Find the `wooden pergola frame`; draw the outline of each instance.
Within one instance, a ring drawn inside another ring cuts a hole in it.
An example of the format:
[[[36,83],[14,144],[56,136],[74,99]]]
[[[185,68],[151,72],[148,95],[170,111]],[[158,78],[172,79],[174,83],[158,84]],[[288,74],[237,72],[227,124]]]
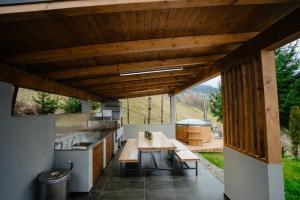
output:
[[[191,24],[182,24],[172,21],[173,25],[193,30],[185,34],[173,33],[166,34],[168,29],[162,31],[161,37],[153,37],[150,31],[140,35],[140,39],[131,40],[130,30],[126,30],[123,35],[125,39],[112,42],[108,40],[97,43],[82,40],[80,45],[59,44],[69,38],[62,38],[56,45],[60,48],[49,48],[45,45],[37,43],[33,45],[36,49],[26,44],[26,40],[17,42],[10,38],[6,32],[0,33],[4,37],[3,48],[8,47],[9,42],[20,45],[13,46],[9,51],[1,54],[0,75],[0,81],[10,82],[16,86],[90,100],[99,100],[129,98],[162,94],[174,95],[192,86],[221,74],[222,79],[225,145],[257,159],[269,163],[281,163],[280,153],[278,108],[275,69],[273,50],[299,37],[300,33],[300,2],[293,0],[182,0],[75,0],[72,1],[57,1],[0,6],[0,26],[7,27],[13,30],[29,22],[65,23],[66,26],[72,26],[66,21],[86,20],[85,15],[90,18],[113,17],[117,15],[132,15],[137,16],[142,13],[144,17],[144,29],[148,28],[146,20],[152,21],[142,12],[153,11],[152,15],[156,15],[156,11],[166,12],[175,18],[181,11],[187,16],[192,8],[196,17],[202,10],[214,16],[215,10],[227,12],[228,16],[237,20],[234,14],[230,15],[230,11],[240,12],[239,9],[245,8],[245,15],[241,17],[241,21],[231,22],[236,25],[225,33],[218,27],[209,27],[209,22],[203,21],[199,26],[211,28],[211,32],[219,32],[212,34],[197,34],[199,30],[195,29],[197,20],[190,19]],[[130,76],[119,76],[124,71],[147,69],[148,68],[183,66],[183,71],[142,74]],[[253,11],[263,12],[267,10],[271,15],[267,20],[254,22],[252,30],[247,31],[249,26],[240,27]],[[103,30],[99,34],[96,26],[94,35],[104,35]],[[159,28],[163,29],[167,24],[158,24]],[[32,39],[30,35],[26,35],[27,40]],[[17,32],[10,32],[18,36]],[[115,59],[119,62],[110,62]],[[36,29],[32,28],[32,34]],[[165,17],[166,23],[169,18]],[[173,30],[171,24],[169,28]]]

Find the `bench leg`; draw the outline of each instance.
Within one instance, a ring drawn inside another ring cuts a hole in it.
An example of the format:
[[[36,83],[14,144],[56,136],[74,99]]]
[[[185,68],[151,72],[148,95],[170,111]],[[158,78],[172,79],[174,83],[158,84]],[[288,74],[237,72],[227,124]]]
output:
[[[199,162],[195,161],[195,164],[196,168],[195,166],[196,170],[196,176],[198,176],[198,163]]]
[[[120,163],[120,176],[122,176],[122,163]]]
[[[172,169],[172,174],[175,175],[175,156],[173,152],[171,157],[172,161],[172,165],[173,171]]]
[[[142,153],[139,149],[138,154],[138,173],[140,176],[141,166],[141,162],[142,154],[141,156]]]
[[[180,162],[181,168],[181,175],[183,175],[183,162]]]

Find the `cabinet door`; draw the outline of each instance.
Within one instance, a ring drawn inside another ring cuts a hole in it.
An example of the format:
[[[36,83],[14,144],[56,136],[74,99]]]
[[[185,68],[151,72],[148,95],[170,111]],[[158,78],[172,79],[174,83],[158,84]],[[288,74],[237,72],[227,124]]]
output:
[[[113,151],[113,134],[110,134],[110,135],[106,137],[106,164],[108,164],[112,157]]]
[[[97,178],[101,175],[103,167],[103,143],[101,142],[93,148],[93,184],[95,184],[97,180]]]

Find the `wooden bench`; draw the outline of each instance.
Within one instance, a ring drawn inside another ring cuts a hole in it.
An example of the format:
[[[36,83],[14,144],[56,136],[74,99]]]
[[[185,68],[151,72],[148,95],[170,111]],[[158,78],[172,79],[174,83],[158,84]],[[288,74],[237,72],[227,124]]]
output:
[[[120,168],[120,175],[121,175],[123,170],[134,170],[138,171],[138,154],[137,143],[137,139],[128,139],[121,153],[119,158]],[[123,168],[123,164],[127,164],[129,163],[134,163],[136,164],[136,168],[134,169],[126,169],[124,166]]]
[[[196,177],[198,174],[198,163],[199,157],[192,152],[184,145],[180,142],[175,139],[171,139],[172,143],[176,146],[176,149],[174,153],[175,155],[178,159],[180,163],[181,167],[181,173],[185,170],[195,169],[196,173]],[[195,167],[191,167],[185,162],[192,162],[190,161],[195,161]],[[175,162],[175,158],[174,157],[173,162]],[[173,163],[173,166],[175,166],[175,163]]]

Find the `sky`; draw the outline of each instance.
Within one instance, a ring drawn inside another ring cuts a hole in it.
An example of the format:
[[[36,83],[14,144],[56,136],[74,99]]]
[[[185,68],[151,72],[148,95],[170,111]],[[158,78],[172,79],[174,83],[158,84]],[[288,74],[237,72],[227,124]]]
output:
[[[221,78],[222,77],[218,76],[214,78],[209,80],[209,81],[203,83],[203,85],[207,85],[217,88],[221,80]]]

